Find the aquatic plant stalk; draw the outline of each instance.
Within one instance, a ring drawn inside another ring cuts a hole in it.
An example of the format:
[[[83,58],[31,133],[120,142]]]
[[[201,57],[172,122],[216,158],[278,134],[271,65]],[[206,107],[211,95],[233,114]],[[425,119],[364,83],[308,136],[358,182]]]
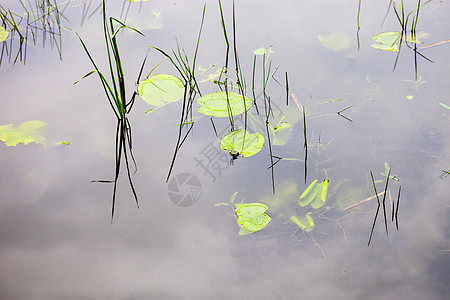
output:
[[[376,222],[379,211],[381,204],[378,195],[378,191],[377,193],[375,182],[372,171],[370,171],[372,181],[374,189],[378,204],[372,227],[368,243],[368,245],[369,247],[372,237]]]
[[[304,177],[305,183],[306,185],[307,175],[307,161],[308,153],[307,138],[306,119],[305,109],[302,105],[303,121],[303,129],[304,147],[305,151],[304,162]]]
[[[397,231],[399,229],[398,226],[398,217],[399,203],[400,199],[401,185],[399,187],[397,202],[395,212],[395,219],[396,227]]]
[[[386,183],[383,198],[382,205],[383,203],[383,210],[385,225],[386,234],[388,235],[387,217],[385,204],[387,188],[388,186],[389,178],[391,169],[389,167],[388,175],[387,173],[386,179]]]
[[[290,105],[289,104],[289,89],[288,78],[288,74],[289,73],[285,72],[285,78],[286,94],[286,106]]]
[[[190,118],[192,119],[192,107],[194,99],[197,94],[201,95],[195,75],[195,68],[202,30],[203,27],[206,9],[206,2],[203,8],[202,17],[194,54],[192,64],[192,66],[183,48],[180,48],[177,40],[177,51],[172,50],[173,57],[164,51],[156,47],[151,47],[169,59],[172,64],[177,70],[184,82],[184,91],[183,100],[180,119],[180,123],[177,140],[166,180],[168,181],[173,170],[178,152],[191,131],[193,127],[194,123],[186,121]],[[189,126],[184,136],[182,134],[184,126]]]
[[[104,37],[106,44],[107,53],[110,76],[110,81],[108,81],[102,72],[98,68],[87,47],[84,42],[78,34],[77,35],[89,59],[94,67],[94,70],[86,74],[78,81],[74,84],[96,72],[99,77],[106,96],[111,107],[117,119],[115,143],[115,173],[114,180],[94,180],[91,182],[114,183],[112,200],[111,223],[114,217],[117,183],[120,172],[122,158],[124,158],[127,172],[128,180],[137,206],[139,209],[138,197],[132,179],[130,169],[130,159],[133,163],[135,168],[136,173],[137,167],[132,151],[132,141],[131,126],[126,115],[130,112],[137,92],[134,92],[129,102],[126,98],[125,81],[121,59],[117,42],[117,35],[122,29],[126,28],[134,31],[143,36],[141,32],[131,27],[126,26],[124,23],[112,17],[107,18],[105,1],[102,2],[102,13]],[[138,80],[142,73],[143,67],[145,63],[145,58],[139,73]],[[116,29],[115,25],[119,25]]]

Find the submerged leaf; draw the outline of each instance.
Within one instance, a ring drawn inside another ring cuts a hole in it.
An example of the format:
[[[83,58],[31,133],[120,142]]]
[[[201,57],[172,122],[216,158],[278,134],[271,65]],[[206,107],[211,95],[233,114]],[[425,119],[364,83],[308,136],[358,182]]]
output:
[[[289,139],[293,129],[292,125],[291,125],[286,122],[282,122],[282,123],[274,127],[269,127],[271,133],[273,137],[272,142],[273,145],[282,146],[286,144]]]
[[[266,205],[259,203],[243,203],[239,204],[235,204],[236,208],[235,212],[238,217],[237,223],[241,225],[241,229],[238,235],[244,235],[258,231],[265,227],[271,220],[270,216],[265,213],[268,208]]]
[[[340,31],[335,31],[333,32],[327,36],[323,37],[319,35],[318,38],[321,44],[325,47],[334,51],[340,51],[338,50],[346,49],[350,47],[351,42],[350,38],[347,33]]]
[[[138,92],[144,101],[152,105],[156,106],[160,106],[165,104],[169,102],[175,102],[179,100],[183,97],[184,91],[184,86],[181,80],[174,76],[166,74],[157,74],[153,76],[140,82],[138,86]]]
[[[386,177],[389,173],[389,172],[391,169],[388,163],[386,161],[385,164],[385,170],[384,172],[380,172],[380,174]],[[395,176],[390,175],[389,178],[396,181],[399,181],[399,179]]]
[[[5,142],[6,146],[15,146],[20,143],[27,144],[32,142],[39,143],[45,146],[45,138],[41,135],[43,130],[46,123],[42,121],[36,120],[28,121],[23,123],[17,127],[13,127],[13,124],[1,125],[0,128],[0,140]]]
[[[0,26],[0,42],[1,42],[7,39],[9,35],[9,32],[4,27]]]
[[[232,116],[241,114],[250,109],[253,103],[251,100],[241,95],[231,92],[217,92],[208,94],[196,100],[201,105],[198,109],[199,112],[207,116],[224,117]]]
[[[295,216],[291,216],[290,219],[290,220],[304,231],[309,232],[313,230],[315,226],[314,222],[311,216],[310,217],[310,213],[307,213],[304,218],[300,218],[300,219]]]
[[[244,129],[240,129],[232,132],[223,137],[221,143],[221,149],[226,150],[233,154],[239,154],[245,157],[251,156],[259,152],[262,148],[264,144],[264,137],[259,133],[250,134],[249,132]]]

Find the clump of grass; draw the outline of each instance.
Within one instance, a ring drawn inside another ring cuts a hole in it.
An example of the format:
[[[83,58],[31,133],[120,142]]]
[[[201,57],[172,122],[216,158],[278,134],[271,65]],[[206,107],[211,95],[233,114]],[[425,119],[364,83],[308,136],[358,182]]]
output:
[[[11,61],[12,57],[13,49],[13,40],[17,35],[19,39],[19,47],[16,55],[13,61],[14,64],[18,59],[25,61],[26,55],[26,42],[27,38],[28,30],[24,31],[19,27],[24,19],[23,17],[19,15],[14,13],[10,10],[7,10],[0,6],[0,17],[2,22],[2,26],[9,31],[9,43],[6,41],[2,43],[2,51],[0,57],[0,66],[3,59],[4,55],[8,56],[8,60]]]
[[[160,48],[152,47],[153,48],[169,59],[173,66],[175,67],[182,78],[184,85],[184,92],[182,108],[181,112],[180,123],[177,141],[172,159],[166,181],[168,181],[172,172],[178,152],[191,131],[193,127],[194,123],[187,121],[192,118],[192,105],[197,94],[201,95],[195,75],[195,69],[200,40],[206,9],[206,4],[204,4],[201,22],[193,59],[191,64],[184,49],[180,47],[177,40],[177,50],[172,50],[172,56]],[[186,132],[183,137],[183,130],[186,126],[188,127]]]
[[[370,173],[375,193],[378,203],[376,212],[372,226],[370,235],[368,243],[368,247],[370,245],[372,238],[376,222],[381,205],[382,205],[386,235],[388,235],[388,228],[386,208],[385,201],[386,203],[386,195],[388,191],[388,184],[389,182],[391,169],[389,168],[388,172],[386,175],[386,180],[384,192],[378,194],[376,187],[375,182],[372,171]],[[401,189],[400,185],[399,188],[397,200],[397,204],[395,205],[394,201],[391,201],[392,207],[392,222],[394,222],[394,217],[397,230],[398,230],[398,213],[400,197]],[[379,195],[383,194],[383,198],[380,202]],[[347,209],[349,208],[344,208]]]
[[[138,200],[132,179],[130,169],[130,161],[133,161],[136,173],[137,167],[132,151],[132,141],[131,126],[127,117],[133,105],[135,97],[137,93],[135,91],[129,101],[127,101],[125,86],[125,79],[121,59],[117,42],[117,36],[120,31],[125,28],[132,30],[144,36],[140,31],[126,25],[117,19],[112,17],[106,18],[106,12],[105,1],[103,0],[102,5],[103,28],[106,45],[109,68],[110,78],[109,82],[97,66],[88,49],[81,37],[77,35],[89,59],[94,67],[94,70],[88,73],[79,80],[81,80],[95,73],[99,76],[103,89],[111,107],[117,119],[117,123],[115,141],[115,173],[114,180],[95,180],[92,182],[110,183],[114,184],[112,200],[111,222],[113,220],[114,214],[117,184],[120,172],[122,158],[124,157],[129,183],[138,208],[139,208]],[[145,63],[144,59],[137,81],[139,81]]]
[[[406,46],[414,51],[415,78],[417,79],[418,67],[417,59],[417,55],[425,59],[430,62],[433,62],[418,51],[417,46],[416,33],[417,23],[419,18],[419,14],[420,8],[430,2],[431,0],[426,1],[425,3],[421,4],[421,0],[418,0],[417,4],[417,8],[411,11],[405,15],[405,10],[403,0],[401,2],[401,12],[398,11],[395,4],[395,1],[391,1],[395,14],[400,25],[402,30],[400,36],[399,47],[393,69],[395,70],[398,60],[400,53],[401,47],[403,43],[404,38],[406,42]],[[413,45],[409,45],[408,40],[406,36],[408,31],[408,25],[409,19],[413,14],[410,31],[411,40]]]
[[[38,38],[41,34],[43,47],[45,47],[48,39],[51,47],[55,47],[59,54],[61,60],[62,58],[62,47],[61,32],[62,30],[61,21],[64,17],[64,10],[69,6],[70,0],[63,5],[56,4],[56,1],[46,0],[37,0],[33,3],[29,1],[25,3],[21,0],[19,1],[24,11],[25,18],[20,14],[4,8],[0,5],[0,17],[3,25],[10,33],[10,44],[3,43],[2,52],[0,59],[0,64],[4,54],[9,55],[9,62],[12,58],[13,46],[13,39],[18,35],[19,43],[17,53],[14,58],[13,64],[18,60],[26,62],[26,48],[28,40],[32,40],[33,44],[38,43]]]

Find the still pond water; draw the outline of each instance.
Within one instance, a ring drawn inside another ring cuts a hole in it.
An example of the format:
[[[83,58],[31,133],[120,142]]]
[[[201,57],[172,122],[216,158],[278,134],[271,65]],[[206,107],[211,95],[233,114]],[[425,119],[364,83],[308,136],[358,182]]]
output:
[[[65,10],[61,28],[62,61],[49,40],[43,49],[41,32],[35,46],[29,41],[25,61],[14,64],[4,57],[0,69],[1,98],[0,125],[19,125],[32,119],[47,122],[43,135],[47,145],[70,140],[70,144],[47,147],[35,143],[7,146],[0,141],[0,299],[447,299],[450,294],[449,267],[449,179],[442,170],[449,170],[450,103],[450,44],[443,43],[418,50],[434,63],[417,56],[416,77],[414,51],[403,44],[394,72],[396,52],[374,49],[372,35],[402,29],[391,6],[385,19],[389,1],[362,1],[358,50],[357,27],[358,1],[236,1],[236,42],[242,74],[246,79],[247,95],[250,99],[254,51],[262,47],[272,53],[256,56],[255,91],[260,116],[253,107],[248,113],[248,131],[262,133],[267,143],[257,155],[236,159],[230,164],[231,155],[220,149],[220,140],[230,129],[228,118],[214,118],[218,139],[208,117],[199,115],[195,101],[193,115],[199,118],[179,151],[168,184],[166,180],[177,139],[182,100],[147,113],[151,106],[138,97],[128,117],[132,127],[133,149],[139,171],[132,177],[139,201],[138,210],[123,165],[118,183],[114,219],[111,225],[112,185],[89,181],[114,178],[116,120],[96,74],[72,85],[93,68],[75,33],[80,35],[102,71],[108,68],[100,9],[81,23],[85,1],[71,1]],[[177,47],[175,36],[191,60],[194,54],[204,1],[155,1],[125,5],[126,23],[142,31],[145,37],[124,29],[118,36],[128,95],[133,92],[141,64],[151,45],[169,52]],[[196,74],[202,94],[220,91],[216,84],[204,79],[224,65],[226,49],[217,1],[208,1],[196,65]],[[264,121],[264,101],[261,91],[263,57],[279,68],[265,89],[272,102],[274,127],[284,115],[293,127],[285,146],[272,145],[272,155],[296,160],[282,160],[273,166],[275,190],[272,194],[271,162]],[[433,0],[421,8],[416,31],[422,34],[419,47],[450,39],[450,2]],[[215,204],[228,203],[236,191],[236,201],[265,203],[272,221],[262,230],[246,235],[238,235],[240,227],[231,206]],[[385,190],[385,161],[398,181],[390,178],[388,188],[395,205],[400,184],[399,230],[391,220],[391,204],[387,192],[388,237],[381,208],[369,248],[368,242],[377,207],[377,199],[344,209],[374,195],[371,170],[379,193]],[[299,206],[296,201],[312,181],[329,178],[328,195],[321,211]],[[148,55],[143,76],[162,61],[153,74],[164,73],[180,76],[167,58],[152,49]],[[230,42],[232,38],[232,1],[221,1]],[[308,211],[314,218],[314,229],[303,230],[289,218],[295,216],[304,221]],[[121,17],[122,1],[107,1],[107,15]],[[307,171],[305,184],[305,156],[302,105],[306,111]],[[20,2],[4,0],[2,6],[22,15]],[[404,1],[407,13],[417,7],[417,1]],[[235,128],[244,128],[244,117],[235,116]],[[234,76],[234,53],[230,52],[230,78]],[[93,1],[87,15],[93,12],[101,1]],[[286,106],[286,72],[289,84],[288,102]],[[13,44],[14,56],[19,46],[17,38]],[[189,197],[179,203],[178,195]]]

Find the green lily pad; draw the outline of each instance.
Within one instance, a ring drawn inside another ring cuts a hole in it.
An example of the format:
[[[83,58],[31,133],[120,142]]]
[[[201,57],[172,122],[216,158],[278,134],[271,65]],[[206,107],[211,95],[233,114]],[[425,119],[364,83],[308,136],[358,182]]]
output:
[[[398,52],[398,45],[396,44],[400,39],[401,33],[397,31],[392,31],[388,32],[383,32],[372,37],[377,44],[370,45],[374,48],[382,50],[389,51]],[[428,38],[429,34],[421,32],[414,35],[411,35],[410,33],[403,35],[403,40],[413,43],[421,43],[418,39]]]
[[[329,180],[325,178],[322,183],[317,184],[317,180],[313,181],[304,192],[300,197],[298,201],[299,205],[303,207],[309,204],[315,209],[322,207],[325,204],[327,195],[328,188],[328,184]]]
[[[43,130],[46,124],[45,122],[37,120],[29,121],[23,123],[17,127],[13,127],[13,124],[1,125],[0,128],[0,140],[5,142],[6,146],[15,146],[20,143],[22,143],[26,145],[33,142],[38,143],[45,145],[45,139],[42,135]]]
[[[340,31],[335,31],[333,32],[327,36],[323,37],[319,35],[318,38],[321,44],[325,47],[334,51],[339,51],[343,49],[347,49],[351,46],[351,42],[350,38],[347,33]]]
[[[238,204],[235,204],[236,209],[235,212],[238,217],[237,223],[241,225],[241,229],[238,235],[244,235],[258,231],[264,228],[271,220],[270,216],[265,213],[268,208],[266,205],[259,203],[242,203]]]
[[[401,33],[399,32],[394,31],[390,32],[383,32],[372,37],[375,42],[377,42],[377,44],[370,45],[374,48],[387,51],[391,51],[398,52],[398,47],[396,43],[400,38]]]
[[[253,103],[251,100],[241,95],[231,92],[214,92],[206,95],[196,100],[201,105],[198,109],[199,112],[207,116],[224,117],[232,116],[241,114],[250,109]]]
[[[237,203],[239,204],[235,204],[236,209],[235,212],[238,216],[241,216],[255,214],[260,214],[265,212],[269,209],[266,205],[259,203]]]
[[[295,216],[291,216],[290,219],[293,223],[300,227],[303,231],[309,232],[313,230],[315,228],[315,224],[311,216],[309,215],[312,213],[309,213],[304,216],[306,217],[300,218],[300,219]]]
[[[9,32],[4,27],[0,26],[0,42],[1,42],[7,39],[9,35]]]
[[[240,129],[232,132],[223,137],[221,141],[221,149],[228,151],[232,154],[238,154],[244,157],[248,157],[253,155],[259,152],[262,148],[264,144],[264,137],[259,133],[255,133],[251,134],[244,129]]]
[[[180,79],[174,76],[166,74],[157,74],[153,76],[140,82],[138,86],[138,92],[142,99],[148,103],[155,106],[160,106],[170,102],[175,102],[179,100],[183,97],[184,93],[184,85]]]

